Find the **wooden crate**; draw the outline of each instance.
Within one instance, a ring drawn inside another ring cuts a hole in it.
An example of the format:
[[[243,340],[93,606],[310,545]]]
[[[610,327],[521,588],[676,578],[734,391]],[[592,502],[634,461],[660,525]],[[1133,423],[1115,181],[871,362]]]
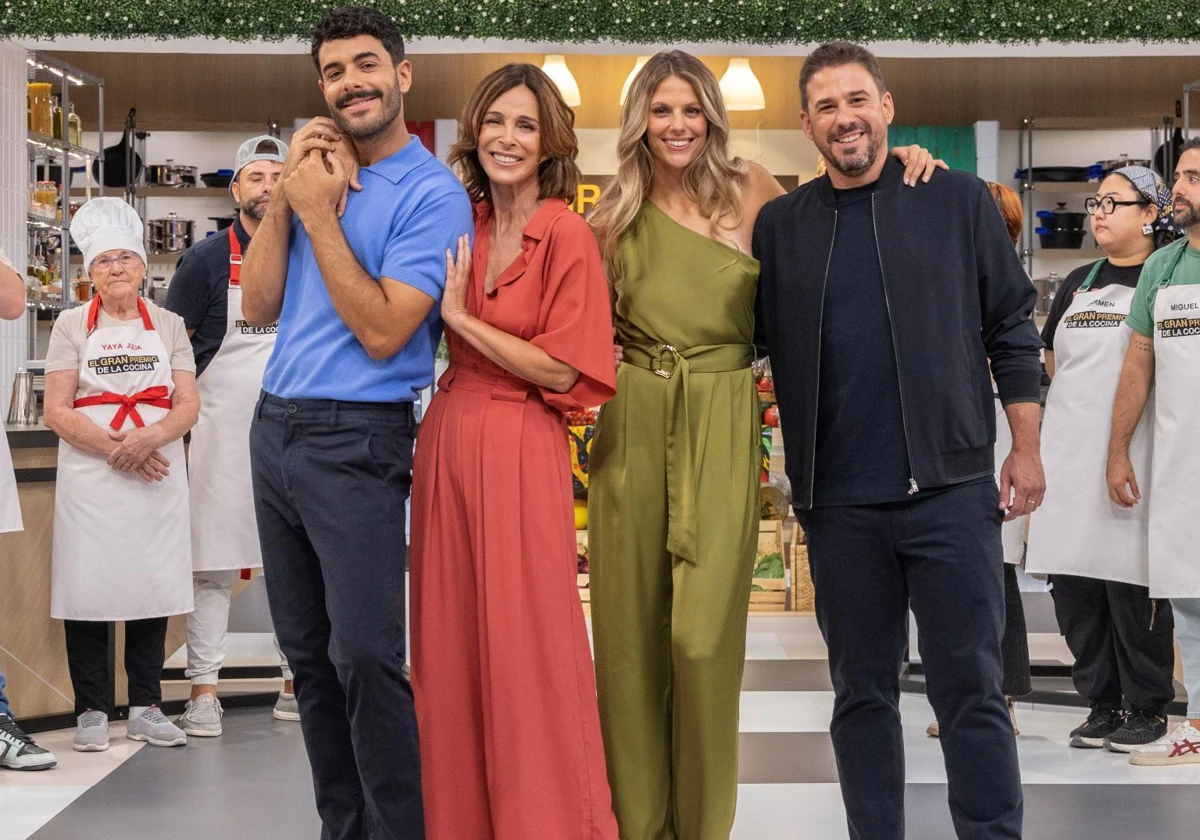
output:
[[[792,606],[793,611],[804,613],[815,613],[815,596],[808,559],[808,547],[805,543],[802,529],[797,522],[794,528],[790,554]]]
[[[749,608],[751,612],[781,612],[787,610],[787,593],[786,554],[783,532],[783,522],[765,520],[760,522],[758,541],[755,563],[763,556],[776,553],[785,561],[785,576],[781,578],[753,578]]]

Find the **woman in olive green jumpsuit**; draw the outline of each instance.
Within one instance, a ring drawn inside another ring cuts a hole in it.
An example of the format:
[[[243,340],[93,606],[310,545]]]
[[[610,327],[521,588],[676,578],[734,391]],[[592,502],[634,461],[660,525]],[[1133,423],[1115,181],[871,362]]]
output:
[[[759,266],[750,254],[751,225],[759,207],[782,191],[769,175],[727,155],[728,125],[715,76],[698,60],[675,51],[654,56],[634,81],[623,112],[620,173],[594,216],[612,271],[617,341],[624,348],[616,398],[601,411],[589,466],[589,546],[593,624],[601,717],[616,812],[622,840],[725,840],[731,829],[737,793],[737,724],[749,596],[758,525],[759,414],[753,373],[754,302]],[[683,184],[688,170],[696,176],[691,197]],[[708,196],[705,213],[695,196]]]
[[[738,717],[750,588],[758,531],[759,412],[753,374],[754,301],[760,265],[751,255],[752,224],[760,208],[783,191],[766,170],[728,155],[729,126],[716,79],[704,64],[680,51],[654,55],[634,80],[622,112],[618,171],[592,216],[611,273],[617,343],[624,348],[615,398],[602,409],[590,457],[589,506],[590,586],[600,712],[614,806],[622,840],[728,840],[737,796]],[[930,156],[904,149],[896,156],[911,160],[910,173],[920,172]]]

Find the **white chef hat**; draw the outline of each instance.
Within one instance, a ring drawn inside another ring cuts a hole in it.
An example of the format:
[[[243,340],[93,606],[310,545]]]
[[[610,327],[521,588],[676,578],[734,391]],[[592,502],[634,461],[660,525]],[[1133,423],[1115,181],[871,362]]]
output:
[[[70,235],[83,254],[85,267],[89,270],[93,259],[110,250],[127,250],[140,256],[145,264],[147,257],[144,244],[143,224],[133,207],[121,199],[113,197],[99,197],[86,202],[75,214],[70,223]]]

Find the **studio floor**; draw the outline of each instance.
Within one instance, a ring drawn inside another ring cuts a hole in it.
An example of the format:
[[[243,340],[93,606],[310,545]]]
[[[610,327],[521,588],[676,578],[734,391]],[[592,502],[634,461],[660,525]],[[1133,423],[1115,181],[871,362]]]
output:
[[[59,768],[41,773],[0,772],[0,840],[157,840],[177,837],[246,840],[318,837],[319,830],[299,725],[272,721],[269,707],[228,711],[221,739],[192,739],[185,749],[156,749],[126,741],[123,723],[113,724],[111,750],[99,755],[72,752],[70,731],[41,733],[37,741],[58,754]],[[752,615],[742,699],[739,805],[733,837],[742,840],[842,840],[847,837],[828,727],[833,702],[823,644],[812,617]],[[1138,840],[1196,836],[1196,795],[1200,793],[1200,766],[1139,769],[1113,753],[1069,749],[1067,734],[1083,717],[1080,710],[1021,704],[1019,749],[1026,794],[1026,836],[1032,840]],[[933,713],[922,695],[905,695],[902,702],[908,773],[908,836],[917,840],[954,840],[946,800],[946,778],[938,743],[924,735]],[[242,634],[230,655],[271,657],[269,636]],[[1052,661],[1063,653],[1060,641],[1050,633],[1033,635],[1033,660]],[[278,683],[227,684],[232,691],[276,689]],[[187,686],[171,684],[167,695],[178,696]]]

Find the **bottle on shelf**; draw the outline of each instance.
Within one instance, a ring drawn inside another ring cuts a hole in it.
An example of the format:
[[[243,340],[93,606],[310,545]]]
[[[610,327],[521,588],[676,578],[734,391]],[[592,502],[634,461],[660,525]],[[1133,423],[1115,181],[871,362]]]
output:
[[[82,146],[82,122],[75,110],[75,105],[73,102],[69,104],[69,111],[67,119],[68,123],[68,142],[73,145],[78,146]]]
[[[63,114],[60,97],[56,95],[53,98],[52,121],[52,134],[57,139],[64,139],[63,128]]]

